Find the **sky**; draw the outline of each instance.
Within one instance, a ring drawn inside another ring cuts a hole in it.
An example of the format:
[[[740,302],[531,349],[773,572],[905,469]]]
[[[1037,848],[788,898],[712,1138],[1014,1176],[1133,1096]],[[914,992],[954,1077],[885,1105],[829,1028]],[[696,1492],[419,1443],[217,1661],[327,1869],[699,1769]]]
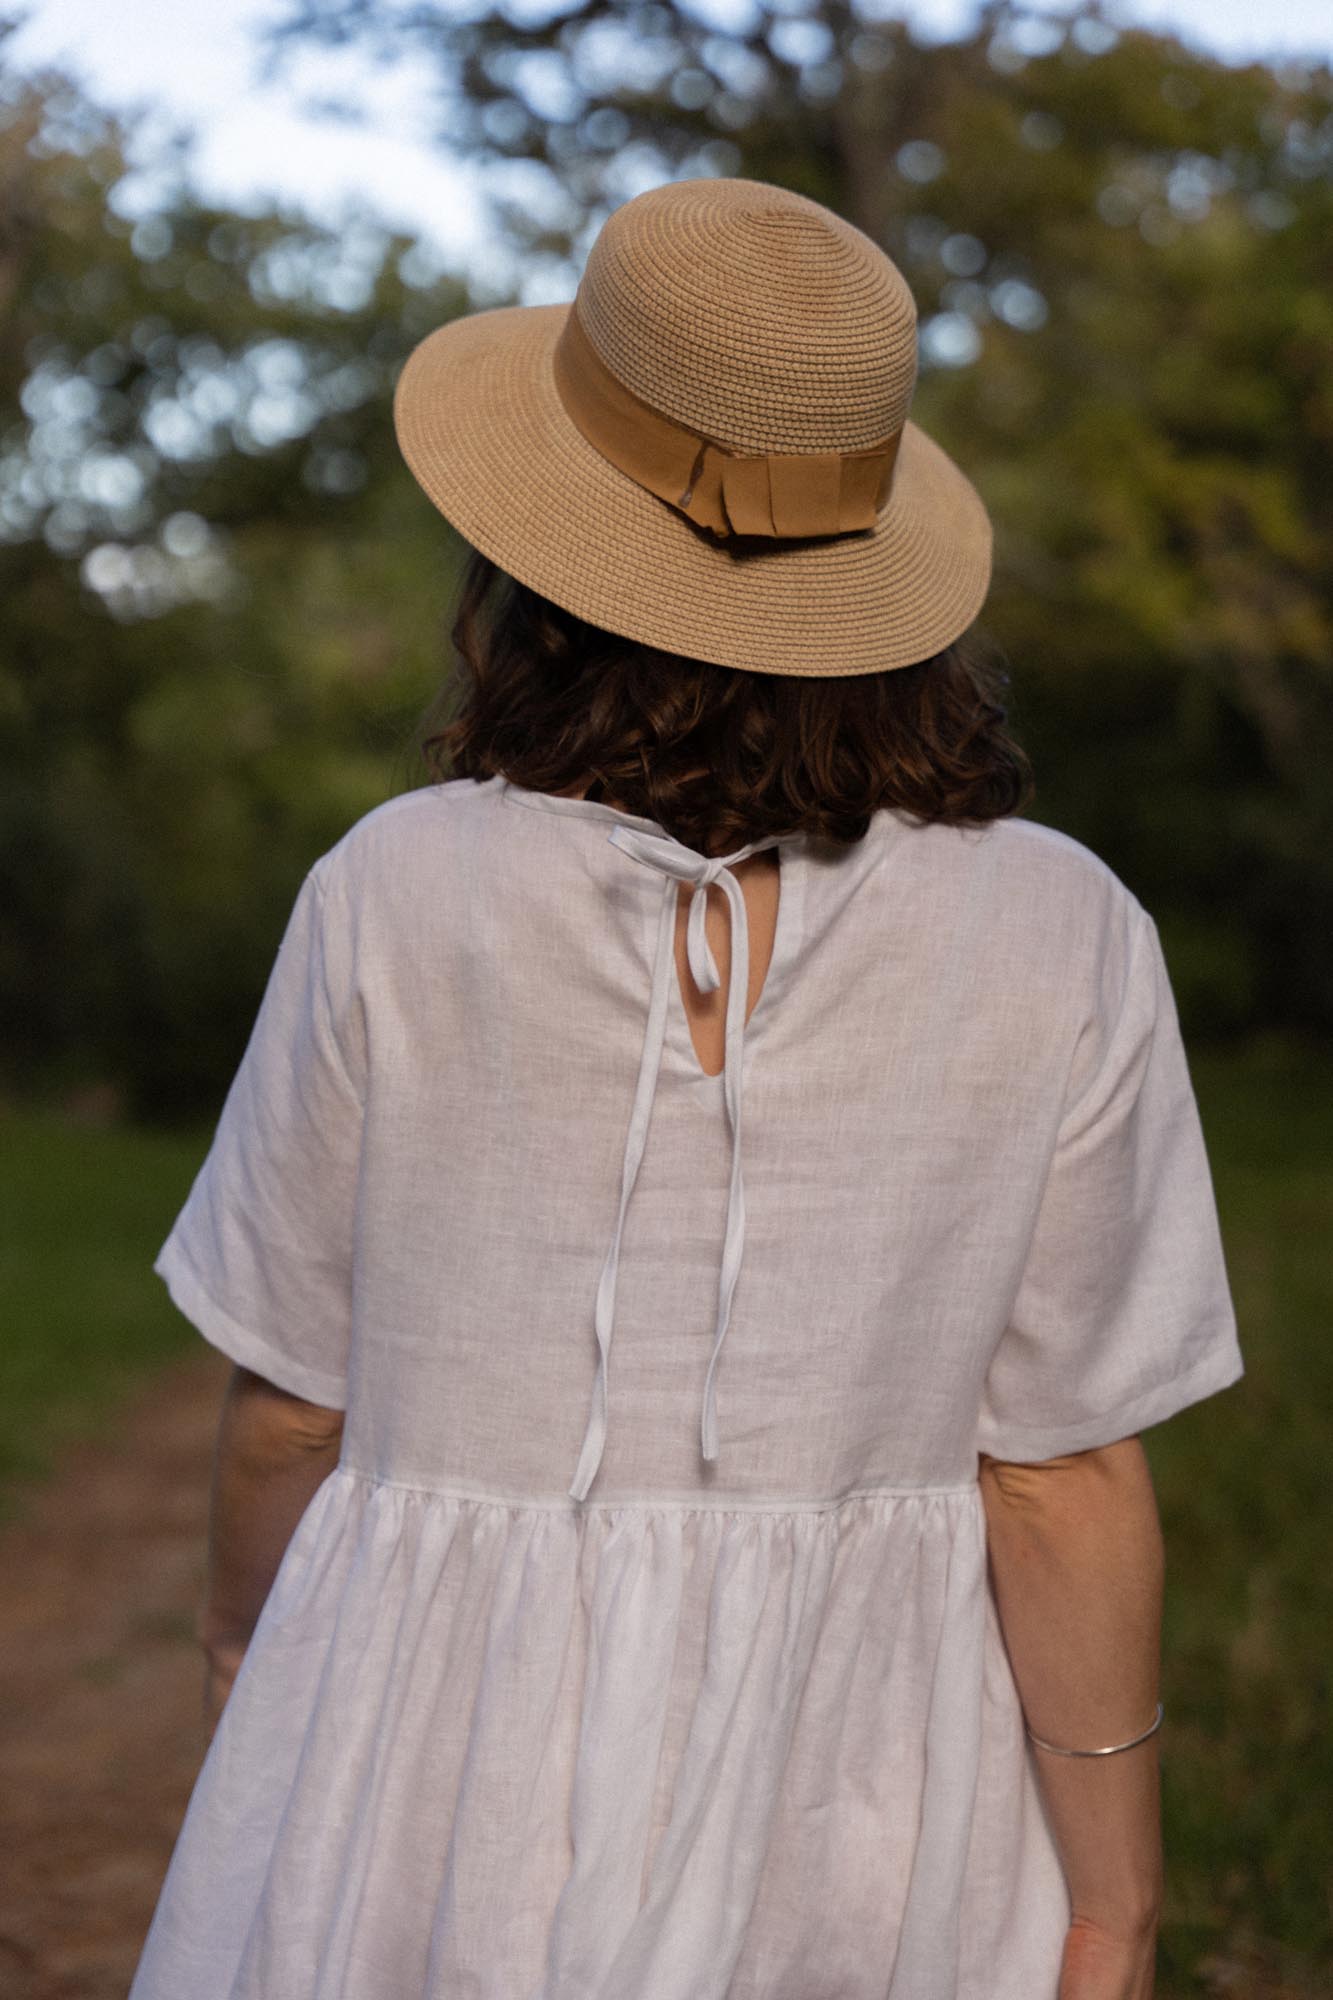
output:
[[[502,287],[507,277],[486,237],[473,174],[463,162],[451,163],[425,135],[426,73],[409,61],[381,70],[358,52],[309,52],[267,88],[257,83],[256,25],[286,11],[274,0],[45,0],[29,0],[16,8],[21,24],[6,45],[10,62],[25,70],[55,65],[74,75],[105,108],[147,110],[142,146],[151,149],[155,130],[191,130],[190,177],[205,197],[243,208],[276,198],[332,224],[365,206],[418,239],[439,264],[466,269],[477,281]],[[1325,62],[1333,57],[1333,10],[1326,0],[1282,0],[1281,8],[1256,6],[1253,0],[1122,0],[1106,10],[1111,21],[1164,28],[1231,63],[1265,57]],[[965,29],[974,12],[968,0],[904,0],[894,11],[924,37],[949,40]],[[306,107],[310,99],[335,92],[364,102],[371,112],[366,128],[317,121]],[[1035,0],[1036,8],[1056,16],[1069,10],[1057,0]],[[153,192],[145,180],[137,198],[148,207]]]

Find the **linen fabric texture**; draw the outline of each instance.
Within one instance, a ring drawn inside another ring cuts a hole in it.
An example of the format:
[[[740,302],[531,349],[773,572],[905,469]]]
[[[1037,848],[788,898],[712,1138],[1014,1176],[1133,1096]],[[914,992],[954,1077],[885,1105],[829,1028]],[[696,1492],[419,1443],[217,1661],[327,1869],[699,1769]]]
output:
[[[397,797],[360,819],[305,877],[208,1155],[153,1267],[207,1341],[291,1392],[346,1412],[341,1455],[293,1534],[190,1798],[129,2000],[1052,2000],[1070,1907],[988,1581],[977,1453],[1033,1461],[1126,1437],[1235,1382],[1243,1371],[1204,1142],[1155,921],[1104,861],[1071,837],[1021,818],[964,830],[881,809],[859,844],[784,839],[774,955],[743,1040],[745,1248],[715,1381],[719,1457],[702,1459],[698,1421],[712,1341],[732,1153],[721,1079],[699,1066],[674,971],[646,1144],[623,1226],[603,1457],[587,1499],[569,1496],[597,1364],[593,1303],[616,1214],[665,881],[609,840],[614,826],[664,830],[601,802],[529,792],[498,778],[454,780]]]

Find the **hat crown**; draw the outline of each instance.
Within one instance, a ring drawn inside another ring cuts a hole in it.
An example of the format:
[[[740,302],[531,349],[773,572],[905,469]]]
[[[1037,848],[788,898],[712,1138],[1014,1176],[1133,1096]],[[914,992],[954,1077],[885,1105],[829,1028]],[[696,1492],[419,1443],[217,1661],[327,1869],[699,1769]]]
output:
[[[576,295],[575,311],[597,354],[626,389],[678,423],[739,452],[774,454],[860,451],[901,428],[909,413],[917,372],[916,309],[908,284],[887,254],[861,231],[818,203],[789,190],[744,179],[707,178],[663,184],[613,210],[592,245]]]

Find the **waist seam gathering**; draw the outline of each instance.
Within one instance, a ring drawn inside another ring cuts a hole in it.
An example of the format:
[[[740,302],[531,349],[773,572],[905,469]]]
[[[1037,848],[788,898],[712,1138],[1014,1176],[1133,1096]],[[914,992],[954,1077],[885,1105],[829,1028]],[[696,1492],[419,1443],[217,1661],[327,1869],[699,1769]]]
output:
[[[549,1498],[503,1494],[449,1485],[429,1485],[379,1476],[364,1468],[340,1461],[333,1470],[365,1485],[437,1498],[512,1510],[563,1513],[573,1517],[585,1512],[626,1513],[682,1512],[715,1515],[761,1513],[787,1516],[824,1514],[835,1511],[855,1500],[930,1498],[979,1492],[977,1478],[952,1484],[916,1486],[884,1485],[851,1489],[844,1494],[817,1501],[751,1500],[735,1496],[722,1500],[645,1496],[634,1498],[577,1500],[564,1496]]]

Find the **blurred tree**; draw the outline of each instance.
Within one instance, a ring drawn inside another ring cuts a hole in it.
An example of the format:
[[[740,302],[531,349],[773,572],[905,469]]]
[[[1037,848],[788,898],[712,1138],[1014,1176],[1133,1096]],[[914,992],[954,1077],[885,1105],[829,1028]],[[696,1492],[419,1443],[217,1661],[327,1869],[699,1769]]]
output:
[[[1014,663],[1016,716],[1038,765],[1039,814],[1098,847],[1161,917],[1183,1010],[1196,1031],[1271,1022],[1326,1031],[1333,1021],[1333,495],[1326,469],[1333,436],[1333,302],[1326,276],[1333,221],[1333,78],[1327,68],[1229,66],[1162,33],[1116,30],[1093,3],[1059,19],[995,0],[960,41],[922,46],[879,0],[750,0],[722,12],[654,0],[593,0],[523,12],[499,0],[455,10],[411,0],[292,0],[266,37],[267,75],[310,43],[434,63],[441,143],[481,163],[499,224],[519,249],[524,297],[569,296],[595,229],[619,201],[666,178],[724,172],[782,183],[832,205],[887,248],[920,303],[922,379],[913,415],[959,457],[991,506],[997,531],[995,587],[985,616]]]
[[[8,413],[0,439],[0,1047],[9,1089],[113,1083],[137,1115],[214,1109],[240,1053],[303,868],[392,787],[409,727],[443,669],[432,605],[445,606],[447,536],[402,472],[388,416],[388,393],[402,358],[420,335],[464,306],[460,285],[430,276],[418,250],[359,218],[332,232],[283,213],[236,216],[199,204],[181,182],[179,145],[153,164],[167,184],[149,213],[131,214],[124,131],[61,76],[0,79],[0,396]]]

